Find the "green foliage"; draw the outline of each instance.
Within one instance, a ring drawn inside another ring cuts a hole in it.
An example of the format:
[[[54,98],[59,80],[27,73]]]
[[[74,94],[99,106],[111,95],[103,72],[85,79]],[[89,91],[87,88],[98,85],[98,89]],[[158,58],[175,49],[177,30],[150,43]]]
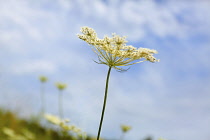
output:
[[[63,135],[60,131],[54,130],[50,128],[44,127],[41,125],[40,125],[39,121],[35,120],[27,120],[21,119],[15,114],[9,111],[7,111],[0,109],[0,140],[10,140],[8,136],[2,131],[6,128],[7,128],[11,129],[16,135],[20,136],[24,136],[26,132],[27,133],[32,133],[35,137],[35,139],[33,140],[76,140],[76,138],[75,137],[68,134]],[[29,140],[28,138],[27,140]]]

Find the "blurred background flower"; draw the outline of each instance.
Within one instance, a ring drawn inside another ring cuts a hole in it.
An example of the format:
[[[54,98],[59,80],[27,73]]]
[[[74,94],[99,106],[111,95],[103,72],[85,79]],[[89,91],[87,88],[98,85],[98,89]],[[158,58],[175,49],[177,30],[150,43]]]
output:
[[[96,55],[87,47],[86,43],[77,38],[76,34],[79,32],[81,26],[89,26],[97,31],[99,38],[103,38],[104,33],[109,36],[114,32],[122,36],[127,36],[128,44],[137,47],[144,47],[154,49],[160,53],[155,56],[162,61],[154,64],[145,62],[130,68],[128,72],[122,74],[113,71],[112,79],[110,85],[109,101],[106,112],[107,116],[104,122],[102,138],[118,138],[121,134],[119,127],[122,123],[131,125],[133,130],[125,135],[125,139],[139,140],[151,134],[156,139],[161,136],[167,139],[192,140],[202,139],[203,140],[209,140],[210,135],[209,132],[210,113],[209,109],[210,89],[210,54],[210,19],[208,15],[210,4],[208,0],[179,1],[171,0],[92,0],[88,1],[80,0],[36,0],[38,1],[30,0],[9,0],[0,2],[0,107],[15,110],[25,117],[39,113],[40,107],[37,102],[40,98],[39,93],[40,82],[37,82],[37,76],[42,75],[47,75],[53,81],[57,81],[60,79],[69,85],[65,95],[63,109],[65,113],[65,117],[75,121],[74,124],[81,128],[89,134],[96,135],[95,129],[98,127],[98,116],[100,116],[101,102],[103,98],[103,92],[106,69],[103,65],[97,65],[92,61],[97,59]],[[57,114],[57,94],[51,94],[57,92],[53,85],[49,83],[46,102],[46,109],[48,113]]]
[[[40,95],[41,109],[40,114],[43,116],[45,113],[45,103],[46,105],[45,100],[46,100],[45,97],[46,99],[45,94],[45,84],[48,80],[48,78],[44,76],[40,76],[39,79],[41,83],[40,88]]]
[[[131,126],[125,125],[121,125],[121,128],[122,134],[120,138],[120,140],[123,140],[124,138],[125,133],[126,133],[131,130]]]
[[[59,116],[62,120],[64,116],[63,109],[63,91],[67,86],[67,85],[63,83],[57,82],[55,85],[59,91],[58,96],[58,102]]]

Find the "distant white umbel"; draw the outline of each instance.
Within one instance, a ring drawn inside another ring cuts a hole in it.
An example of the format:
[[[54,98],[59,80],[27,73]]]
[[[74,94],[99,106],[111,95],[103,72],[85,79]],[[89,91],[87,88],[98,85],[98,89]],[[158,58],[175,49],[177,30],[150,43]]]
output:
[[[6,136],[7,134],[8,140],[35,140],[36,138],[34,134],[28,130],[26,129],[22,129],[22,135],[18,134],[13,130],[11,128],[5,127],[2,129],[2,131]]]
[[[49,114],[45,114],[44,116],[47,121],[55,125],[59,126],[62,130],[67,132],[68,131],[73,132],[79,136],[77,137],[83,138],[81,139],[85,139],[86,135],[86,133],[81,131],[81,129],[74,125],[67,124],[70,122],[70,121],[66,119],[62,119],[56,116]]]

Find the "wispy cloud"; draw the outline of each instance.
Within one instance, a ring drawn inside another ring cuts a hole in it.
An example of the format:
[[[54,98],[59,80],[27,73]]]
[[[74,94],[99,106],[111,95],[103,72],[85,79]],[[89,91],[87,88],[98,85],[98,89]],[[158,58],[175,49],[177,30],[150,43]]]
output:
[[[34,74],[35,72],[38,73],[51,73],[56,71],[56,67],[53,63],[49,61],[39,60],[34,60],[32,61],[28,61],[28,62],[26,61],[22,63],[18,63],[14,65],[10,68],[11,73],[16,74],[24,75],[27,74]]]

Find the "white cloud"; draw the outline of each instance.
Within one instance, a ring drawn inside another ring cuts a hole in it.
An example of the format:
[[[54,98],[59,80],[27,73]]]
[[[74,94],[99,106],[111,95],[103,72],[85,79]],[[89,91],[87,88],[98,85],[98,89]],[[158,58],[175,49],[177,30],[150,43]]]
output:
[[[113,31],[123,35],[127,35],[129,40],[134,41],[139,41],[140,39],[145,37],[150,33],[163,38],[168,36],[181,37],[187,37],[189,32],[193,34],[198,31],[203,32],[209,29],[210,20],[205,16],[208,9],[209,2],[200,2],[202,3],[194,2],[191,3],[187,2],[180,2],[172,1],[162,4],[157,3],[152,0],[146,1],[125,1],[120,3],[119,1],[114,3],[110,1],[106,2],[94,0],[90,2],[84,1],[78,1],[76,2],[63,0],[58,2],[58,5],[49,4],[49,10],[42,8],[42,2],[20,1],[13,2],[9,1],[5,2],[1,7],[1,15],[0,13],[2,28],[0,28],[1,36],[0,36],[2,47],[13,48],[10,50],[21,50],[26,49],[24,42],[29,39],[36,42],[58,40],[62,38],[70,39],[70,35],[78,33],[74,28],[79,26],[75,24],[84,24],[83,22],[89,23],[89,20],[94,20],[97,24],[101,24],[96,26],[97,30],[110,35]],[[70,15],[74,15],[75,10],[76,11],[80,12],[80,18],[73,16],[69,17]],[[9,10],[8,6],[14,10]],[[106,24],[106,28],[102,27]],[[44,4],[48,2],[45,0]],[[66,31],[70,31],[67,34]],[[75,25],[72,26],[73,22]]]
[[[17,64],[12,65],[9,71],[11,72],[9,73],[20,75],[28,74],[39,73],[53,73],[55,72],[57,68],[56,68],[55,64],[47,60],[28,60],[30,61],[26,61],[15,63]]]

